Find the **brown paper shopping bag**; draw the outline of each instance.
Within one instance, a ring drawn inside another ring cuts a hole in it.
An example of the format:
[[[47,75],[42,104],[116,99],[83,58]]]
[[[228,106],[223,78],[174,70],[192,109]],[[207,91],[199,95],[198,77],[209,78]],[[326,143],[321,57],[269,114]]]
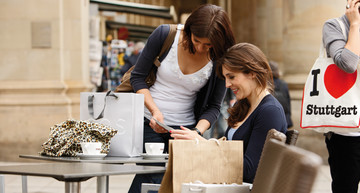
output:
[[[171,140],[169,146],[169,156],[168,165],[159,190],[159,193],[180,193],[182,183],[190,183],[198,180],[206,184],[217,183],[225,183],[229,184],[233,183],[242,184],[243,168],[243,142],[241,141],[206,140],[202,141],[188,140]]]

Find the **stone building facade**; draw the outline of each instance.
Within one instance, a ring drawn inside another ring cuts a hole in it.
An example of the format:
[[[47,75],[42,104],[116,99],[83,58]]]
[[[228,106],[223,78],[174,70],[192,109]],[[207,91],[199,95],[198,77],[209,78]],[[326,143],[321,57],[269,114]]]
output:
[[[18,154],[35,154],[40,151],[41,144],[47,140],[50,126],[70,118],[79,119],[79,92],[94,90],[89,78],[89,0],[0,0],[0,123],[0,161],[19,161]],[[237,42],[250,42],[260,47],[270,59],[277,61],[280,65],[283,77],[289,84],[292,101],[292,118],[294,122],[294,129],[300,130],[299,146],[322,155],[325,159],[327,155],[322,135],[309,131],[304,131],[299,128],[302,88],[308,72],[317,56],[321,40],[321,33],[322,25],[328,18],[337,17],[343,14],[345,9],[345,2],[336,0],[321,1],[305,0],[243,0],[191,1],[163,0],[133,0],[133,2],[167,6],[174,5],[176,11],[181,12],[180,6],[185,10],[207,2],[223,6],[230,13]],[[147,18],[129,14],[128,21],[140,24],[144,22],[149,23]],[[157,20],[151,23],[156,25],[170,21],[164,20]]]

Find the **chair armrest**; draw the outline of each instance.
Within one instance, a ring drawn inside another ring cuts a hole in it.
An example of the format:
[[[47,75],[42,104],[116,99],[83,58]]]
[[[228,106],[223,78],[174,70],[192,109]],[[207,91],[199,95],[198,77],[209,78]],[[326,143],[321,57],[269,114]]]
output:
[[[144,183],[142,183],[141,188],[141,193],[148,193],[150,191],[158,191],[160,187],[160,184]]]

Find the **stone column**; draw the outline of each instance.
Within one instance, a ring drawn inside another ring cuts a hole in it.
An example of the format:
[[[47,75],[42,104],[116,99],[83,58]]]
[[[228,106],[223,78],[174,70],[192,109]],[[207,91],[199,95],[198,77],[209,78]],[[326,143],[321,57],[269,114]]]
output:
[[[30,1],[26,0],[15,1],[9,0],[3,0],[0,7],[0,35],[0,64],[1,68],[0,75],[0,153],[2,161],[17,159],[19,154],[24,154],[28,153],[35,154],[41,150],[41,144],[47,140],[51,126],[70,118],[79,119],[79,92],[91,90],[88,71],[88,38],[89,31],[88,24],[89,0],[56,0],[50,1],[34,0]]]
[[[265,53],[268,58],[274,60],[279,63],[282,74],[282,78],[288,83],[291,97],[293,128],[300,131],[300,136],[297,145],[304,148],[319,154],[326,160],[327,156],[323,135],[312,131],[302,130],[300,127],[300,117],[302,93],[303,87],[307,76],[318,55],[319,50],[321,43],[323,23],[329,18],[338,17],[344,14],[346,1],[332,0],[328,1],[296,0],[254,0],[250,1],[244,0],[232,1],[232,21],[237,42],[248,42],[256,45]]]

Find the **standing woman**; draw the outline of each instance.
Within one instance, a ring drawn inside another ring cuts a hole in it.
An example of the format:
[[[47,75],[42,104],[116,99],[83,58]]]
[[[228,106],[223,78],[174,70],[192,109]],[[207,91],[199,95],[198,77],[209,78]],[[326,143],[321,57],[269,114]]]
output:
[[[151,35],[139,58],[131,75],[130,81],[135,93],[144,94],[145,100],[145,114],[154,118],[176,129],[180,129],[180,126],[185,126],[192,129],[192,133],[203,134],[218,118],[221,104],[223,100],[225,92],[225,85],[224,80],[219,79],[215,74],[216,60],[222,57],[226,50],[235,44],[235,40],[227,13],[220,7],[213,5],[207,4],[199,7],[193,11],[186,21],[184,26],[179,24],[173,44],[157,70],[156,81],[150,88],[146,85],[145,80],[151,69],[155,58],[160,52],[162,45],[169,32],[169,25],[160,25]],[[167,130],[156,124],[154,120],[144,120],[144,143],[149,142],[161,142],[165,143],[165,151],[167,152],[170,135]],[[145,182],[152,183],[160,183],[163,176],[149,175],[136,175],[129,191],[130,192],[140,192],[141,184]]]
[[[344,71],[348,73],[352,73],[356,71],[359,65],[360,45],[360,19],[359,8],[360,4],[359,0],[347,0],[346,10],[344,15],[339,18],[344,25],[347,38],[343,35],[339,22],[334,18],[326,21],[323,27],[323,42],[328,55],[332,58],[337,66]],[[330,132],[325,134],[325,140],[329,155],[328,161],[332,178],[332,193],[357,193],[360,179],[360,132],[344,132],[340,133]]]
[[[223,57],[219,60],[216,73],[226,81],[226,87],[232,90],[236,97],[237,102],[228,111],[230,115],[228,119],[228,128],[224,136],[229,140],[243,140],[244,146],[244,154],[243,177],[244,182],[252,183],[254,179],[268,131],[273,128],[283,133],[287,132],[287,123],[283,109],[281,105],[274,96],[269,93],[272,91],[272,73],[266,57],[260,49],[253,45],[248,43],[240,43],[231,47]],[[206,140],[199,135],[195,134],[185,127],[180,127],[183,129],[171,131],[171,136],[177,139],[192,139],[196,138]]]

